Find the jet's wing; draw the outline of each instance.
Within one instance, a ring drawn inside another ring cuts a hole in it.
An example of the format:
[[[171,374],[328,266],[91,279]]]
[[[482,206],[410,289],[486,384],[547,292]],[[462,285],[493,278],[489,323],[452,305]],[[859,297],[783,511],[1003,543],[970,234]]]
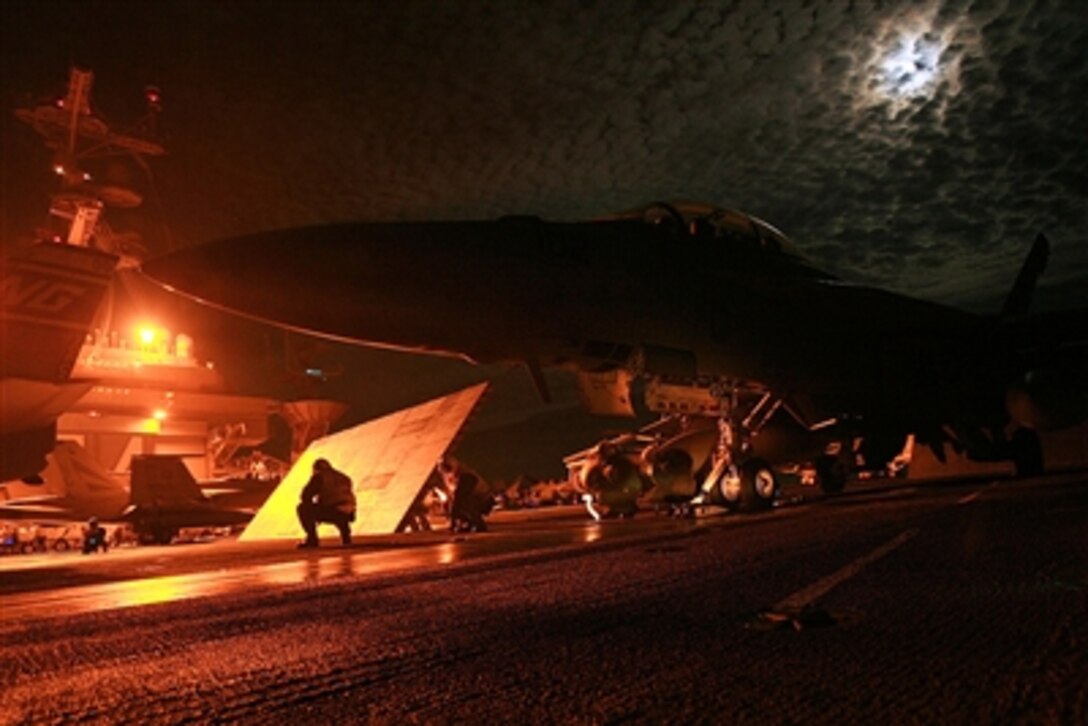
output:
[[[47,499],[37,501],[21,500],[0,505],[0,520],[11,520],[43,522],[63,522],[82,521],[81,517],[76,517],[72,511],[61,504],[51,505]]]
[[[577,380],[581,401],[585,410],[594,414],[633,417],[635,413],[631,398],[631,374],[624,369],[618,368],[612,371],[597,373],[578,371]]]

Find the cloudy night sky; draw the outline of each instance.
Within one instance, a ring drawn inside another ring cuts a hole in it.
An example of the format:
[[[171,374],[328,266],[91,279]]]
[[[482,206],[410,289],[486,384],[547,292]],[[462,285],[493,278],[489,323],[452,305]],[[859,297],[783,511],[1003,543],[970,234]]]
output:
[[[148,196],[142,228],[152,253],[235,234],[331,221],[488,218],[519,213],[560,220],[583,219],[661,199],[693,199],[744,210],[778,226],[819,265],[848,279],[982,312],[996,311],[1036,232],[1046,232],[1054,248],[1036,300],[1044,309],[1088,304],[1088,11],[1080,0],[787,1],[527,2],[71,2],[10,0],[2,4],[3,164],[3,246],[14,245],[41,221],[53,183],[47,151],[10,110],[64,91],[70,63],[95,70],[95,108],[107,119],[131,120],[140,113],[145,84],[163,89],[162,130],[170,155],[152,161],[153,188],[139,172],[132,177]]]

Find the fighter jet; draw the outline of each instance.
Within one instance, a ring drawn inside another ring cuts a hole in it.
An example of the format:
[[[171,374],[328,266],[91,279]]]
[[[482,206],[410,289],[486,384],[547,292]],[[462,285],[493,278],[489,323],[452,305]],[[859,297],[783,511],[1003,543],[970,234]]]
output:
[[[546,399],[543,366],[575,369],[591,411],[629,413],[640,388],[662,413],[717,416],[720,433],[713,469],[719,472],[720,488],[752,507],[768,505],[778,489],[770,465],[753,453],[752,441],[772,418],[786,415],[805,431],[831,432],[845,445],[814,462],[825,489],[838,490],[858,458],[885,462],[899,452],[908,433],[941,455],[947,442],[976,459],[1013,459],[1024,474],[1043,467],[1037,431],[1072,426],[1088,417],[1084,378],[1087,311],[1048,316],[1028,315],[1031,293],[1049,254],[1046,238],[1038,236],[1000,314],[982,316],[844,281],[815,267],[773,226],[747,214],[702,204],[658,202],[638,210],[583,222],[552,222],[533,217],[507,217],[492,221],[339,224],[261,233],[188,248],[144,264],[143,273],[163,286],[207,304],[290,329],[342,341],[485,362],[523,362]]]
[[[17,479],[0,483],[0,520],[28,520],[40,522],[86,522],[91,516],[108,522],[121,521],[129,504],[129,491],[116,478],[112,476],[78,443],[69,441],[51,442],[46,466],[29,482]]]
[[[47,464],[31,483],[18,479],[0,483],[0,520],[33,521],[43,523],[83,522],[93,517],[103,522],[131,525],[142,543],[168,544],[185,527],[228,527],[246,523],[253,517],[254,511],[229,507],[204,493],[179,456],[163,455],[139,455],[132,458],[131,487],[127,487],[103,468],[82,446],[72,441],[59,441],[46,457]]]

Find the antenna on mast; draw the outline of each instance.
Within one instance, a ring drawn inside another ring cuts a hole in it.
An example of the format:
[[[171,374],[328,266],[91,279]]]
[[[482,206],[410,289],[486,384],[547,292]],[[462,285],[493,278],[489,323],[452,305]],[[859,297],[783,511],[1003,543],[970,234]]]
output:
[[[49,213],[51,225],[42,238],[58,243],[95,247],[119,256],[121,267],[137,265],[144,249],[132,234],[116,234],[101,218],[104,207],[133,208],[143,203],[141,195],[127,185],[97,183],[88,165],[89,160],[121,156],[129,156],[147,171],[146,157],[164,155],[166,149],[154,139],[157,132],[157,117],[161,110],[161,94],[155,86],[144,89],[149,112],[132,133],[116,133],[92,108],[90,99],[94,78],[93,71],[71,67],[66,95],[53,101],[15,110],[16,117],[30,125],[54,153],[53,168],[60,179],[59,189],[52,195]]]

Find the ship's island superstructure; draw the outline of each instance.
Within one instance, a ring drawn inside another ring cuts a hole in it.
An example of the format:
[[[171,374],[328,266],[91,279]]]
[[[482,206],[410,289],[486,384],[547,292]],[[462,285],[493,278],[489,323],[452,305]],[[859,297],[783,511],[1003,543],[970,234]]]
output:
[[[99,183],[95,173],[103,159],[127,161],[149,173],[148,159],[167,153],[157,138],[157,119],[162,107],[158,88],[146,88],[147,114],[128,131],[116,132],[90,107],[93,73],[72,67],[65,96],[15,110],[16,116],[35,130],[53,154],[51,163],[60,183],[51,198],[47,223],[36,230],[34,248],[45,251],[63,277],[68,249],[115,259],[112,279],[91,326],[75,337],[67,330],[63,371],[49,373],[59,386],[71,381],[86,381],[90,388],[73,403],[65,399],[63,411],[53,411],[56,439],[78,442],[109,471],[126,478],[133,455],[180,455],[196,479],[245,476],[274,478],[283,472],[286,463],[253,450],[269,438],[269,416],[280,413],[297,432],[302,428],[310,437],[326,432],[329,421],[300,420],[295,408],[271,398],[233,394],[226,390],[223,377],[211,362],[199,360],[193,339],[183,333],[171,333],[161,321],[146,321],[126,330],[117,330],[119,279],[142,261],[147,251],[137,233],[114,229],[105,218],[107,208],[132,209],[143,203],[139,190],[113,180]],[[29,273],[5,278],[5,376],[19,368],[18,356],[36,365],[34,326],[57,324],[46,315],[31,320],[12,303],[31,299],[40,285]],[[343,413],[343,406],[309,407],[325,414]],[[29,385],[21,381],[4,381],[18,395]],[[12,430],[21,413],[12,405],[10,414]],[[141,311],[126,311],[125,318],[138,317]],[[33,261],[28,270],[42,267]]]

